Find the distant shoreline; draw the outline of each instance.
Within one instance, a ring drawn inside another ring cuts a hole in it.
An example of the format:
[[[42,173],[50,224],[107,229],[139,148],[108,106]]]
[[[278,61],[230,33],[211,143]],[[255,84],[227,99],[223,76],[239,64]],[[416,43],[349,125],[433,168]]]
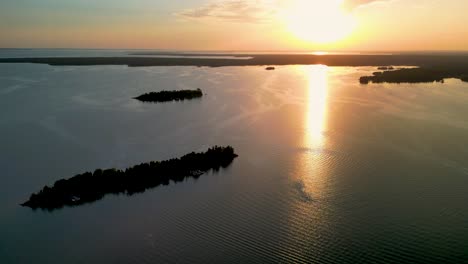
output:
[[[109,65],[125,65],[129,67],[172,66],[222,67],[231,66],[261,66],[270,68],[274,66],[295,65],[326,65],[332,67],[342,66],[353,67],[361,67],[365,66],[376,67],[403,66],[415,66],[420,69],[401,69],[394,71],[377,72],[372,76],[362,76],[359,81],[364,85],[370,82],[383,83],[411,83],[441,81],[446,78],[458,78],[465,82],[468,82],[468,55],[352,55],[252,55],[247,59],[236,59],[237,56],[244,56],[244,54],[232,54],[232,58],[209,58],[219,54],[196,54],[207,58],[191,57],[192,54],[172,53],[167,57],[146,57],[149,55],[124,57],[55,57],[33,58],[0,58],[0,63],[30,63],[47,64],[53,66],[86,66]],[[178,57],[169,57],[173,55]]]
[[[0,63],[29,63],[46,64],[54,66],[85,66],[108,65],[126,65],[130,67],[163,66],[200,66],[213,67],[236,66],[267,66],[272,65],[276,66],[289,65],[308,65],[321,64],[329,66],[395,66],[446,67],[461,69],[460,68],[468,69],[468,55],[360,55],[306,55],[276,54],[274,55],[248,55],[253,58],[244,60],[232,59],[188,58],[149,57],[141,56],[119,57],[52,57],[30,58],[0,58]],[[188,56],[187,54],[179,53],[172,53],[169,55]],[[213,56],[213,54],[196,54],[199,56]],[[231,56],[242,56],[245,54],[231,54]]]

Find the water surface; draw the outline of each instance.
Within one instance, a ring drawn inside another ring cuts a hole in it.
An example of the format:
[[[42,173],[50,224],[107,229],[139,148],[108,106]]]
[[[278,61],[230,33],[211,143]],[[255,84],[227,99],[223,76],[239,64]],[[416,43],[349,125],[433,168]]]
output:
[[[340,263],[439,262],[466,262],[468,258],[468,191],[468,104],[468,84],[449,79],[443,84],[381,84],[359,85],[358,78],[376,70],[370,67],[348,68],[317,66],[283,66],[267,72],[263,67],[158,67],[130,68],[123,66],[60,67],[30,64],[0,64],[0,187],[0,263],[110,263],[309,262]],[[45,184],[89,170],[112,167],[123,168],[148,161],[176,157],[192,151],[202,151],[215,144],[232,145],[240,156],[228,169],[179,184],[154,189],[131,197],[110,195],[93,204],[52,212],[34,211],[17,205]],[[152,91],[201,88],[206,94],[202,99],[177,103],[145,104],[130,98]]]

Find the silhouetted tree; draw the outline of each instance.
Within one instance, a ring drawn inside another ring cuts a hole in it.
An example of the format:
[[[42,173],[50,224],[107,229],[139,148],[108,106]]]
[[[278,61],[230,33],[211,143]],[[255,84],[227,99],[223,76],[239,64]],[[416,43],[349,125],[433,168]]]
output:
[[[166,102],[171,101],[188,100],[196,98],[199,98],[203,96],[201,89],[197,88],[199,89],[193,90],[189,90],[169,91],[165,91],[146,93],[137,97],[133,98],[144,102]]]
[[[177,182],[181,182],[190,177],[197,178],[201,175],[210,170],[216,170],[227,167],[237,156],[231,146],[223,147],[216,146],[202,153],[198,153],[192,152],[180,158],[171,159],[163,161],[154,161],[147,163],[143,163],[123,170],[113,169],[108,169],[104,170],[98,169],[93,172],[86,172],[75,176],[69,179],[63,179],[56,181],[52,187],[46,186],[37,193],[30,196],[29,200],[21,205],[35,209],[39,208],[51,210],[67,206],[75,206],[96,201],[103,198],[108,193],[118,194],[123,193],[129,195],[143,192],[148,189],[156,187],[160,185],[168,185],[170,181]]]

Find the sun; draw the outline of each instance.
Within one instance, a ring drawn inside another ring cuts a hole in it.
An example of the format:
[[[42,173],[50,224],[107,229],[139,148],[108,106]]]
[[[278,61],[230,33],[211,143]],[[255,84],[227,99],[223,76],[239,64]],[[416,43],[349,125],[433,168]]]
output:
[[[343,0],[295,0],[293,5],[285,12],[284,17],[288,30],[298,38],[306,41],[323,44],[336,42],[346,37],[351,34],[356,24],[354,17],[343,9]]]

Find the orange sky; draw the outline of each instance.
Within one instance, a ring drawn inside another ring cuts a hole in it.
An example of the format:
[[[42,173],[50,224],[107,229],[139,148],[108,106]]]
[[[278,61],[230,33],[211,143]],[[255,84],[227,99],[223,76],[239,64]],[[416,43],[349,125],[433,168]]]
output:
[[[383,51],[416,50],[468,50],[468,19],[465,13],[468,8],[468,0],[382,0],[378,1],[360,0],[315,0],[194,0],[181,1],[157,0],[138,0],[130,1],[118,0],[82,1],[52,0],[36,1],[32,0],[14,1],[0,0],[0,47],[17,48],[23,47],[40,48],[136,48],[163,49],[206,50],[361,50]]]

